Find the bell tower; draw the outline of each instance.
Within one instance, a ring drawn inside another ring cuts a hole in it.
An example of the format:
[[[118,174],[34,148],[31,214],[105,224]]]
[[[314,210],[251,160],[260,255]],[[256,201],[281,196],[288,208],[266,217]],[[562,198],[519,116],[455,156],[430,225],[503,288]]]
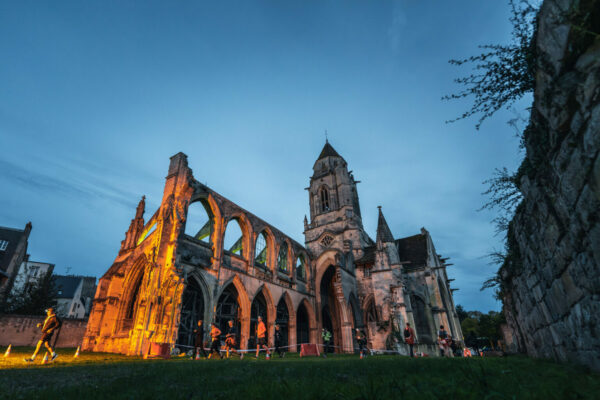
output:
[[[321,152],[313,167],[313,174],[310,180],[310,185],[307,189],[309,193],[310,215],[310,222],[305,220],[305,241],[307,247],[316,258],[327,249],[337,249],[347,254],[351,249],[355,253],[360,249],[373,242],[364,231],[362,221],[357,190],[357,183],[344,158],[340,156],[327,140]]]

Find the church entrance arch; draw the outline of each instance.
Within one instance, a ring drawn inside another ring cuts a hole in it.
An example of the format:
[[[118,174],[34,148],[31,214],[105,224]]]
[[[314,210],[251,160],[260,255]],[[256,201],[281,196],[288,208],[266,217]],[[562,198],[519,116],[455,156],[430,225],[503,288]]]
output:
[[[321,315],[322,327],[328,330],[332,335],[332,343],[339,348],[342,346],[339,312],[337,302],[334,285],[336,273],[334,266],[330,265],[325,272],[322,277],[320,285],[320,293]]]
[[[282,339],[281,346],[288,346],[289,328],[289,314],[288,310],[287,305],[283,297],[282,297],[278,304],[277,308],[276,317],[276,324],[279,325]]]
[[[233,319],[234,324],[237,328],[238,336],[241,331],[241,310],[239,302],[239,295],[237,290],[233,284],[229,284],[225,290],[222,293],[217,304],[215,319],[216,326],[222,331],[222,337],[225,337],[228,330],[228,321]],[[236,337],[236,342],[240,343],[240,337]]]
[[[300,352],[301,348],[301,344],[310,342],[310,336],[309,319],[308,312],[304,303],[300,303],[297,311],[296,318],[296,329],[297,347],[297,351]]]
[[[188,283],[182,295],[182,300],[177,344],[184,346],[193,346],[195,337],[193,330],[196,329],[198,320],[204,320],[204,295],[200,285],[196,279],[193,277],[188,280]]]

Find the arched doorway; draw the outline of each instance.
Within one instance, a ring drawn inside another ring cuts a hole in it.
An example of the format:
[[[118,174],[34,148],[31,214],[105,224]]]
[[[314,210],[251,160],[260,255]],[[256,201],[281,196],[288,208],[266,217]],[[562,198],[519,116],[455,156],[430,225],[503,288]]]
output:
[[[420,343],[433,343],[433,339],[431,333],[429,322],[426,311],[426,306],[424,301],[418,296],[412,294],[411,298],[411,302],[413,311],[413,317],[415,322],[416,328],[417,338]]]
[[[288,346],[289,330],[289,314],[288,310],[287,305],[283,297],[282,297],[278,304],[277,308],[276,319],[276,324],[279,325],[282,338],[281,346]]]
[[[188,283],[182,295],[182,299],[177,344],[185,346],[194,346],[194,330],[197,326],[198,320],[204,320],[204,298],[202,290],[197,280],[193,277],[188,280]]]
[[[339,314],[335,292],[334,284],[335,278],[335,267],[329,265],[321,280],[320,289],[321,317],[322,327],[332,333],[332,343],[336,346],[341,347],[341,335],[339,319]]]
[[[266,327],[268,327],[267,312],[267,303],[265,298],[261,290],[255,297],[252,303],[251,308],[250,333],[250,337],[248,347],[251,348],[255,348],[257,343],[256,332],[258,321],[258,316],[261,317]]]
[[[301,344],[310,342],[310,332],[308,311],[303,303],[300,303],[297,311],[296,318],[296,338],[298,346],[297,345],[297,350],[299,353],[301,349],[300,346]]]
[[[222,333],[222,337],[224,337],[228,330],[228,321],[233,320],[239,334],[241,331],[241,320],[240,315],[241,311],[239,303],[239,295],[234,285],[230,284],[222,293],[217,304],[215,319],[215,323]],[[240,344],[240,337],[236,337],[236,341]]]

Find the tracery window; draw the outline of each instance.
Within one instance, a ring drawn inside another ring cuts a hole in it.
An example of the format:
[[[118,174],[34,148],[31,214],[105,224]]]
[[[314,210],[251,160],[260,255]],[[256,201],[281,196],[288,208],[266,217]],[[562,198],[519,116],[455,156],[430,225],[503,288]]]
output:
[[[304,256],[302,254],[297,257],[296,262],[296,275],[298,279],[304,280],[306,279],[306,275],[305,264]]]
[[[243,257],[243,235],[238,219],[231,219],[227,225],[224,238],[224,249],[232,253]]]
[[[321,244],[325,247],[327,247],[333,242],[333,238],[331,236],[327,235],[321,240]]]
[[[280,248],[278,256],[278,270],[286,273],[288,272],[288,259],[287,255],[288,251],[288,247],[286,242],[283,242]]]
[[[256,241],[255,252],[255,262],[265,267],[267,266],[267,262],[268,246],[265,234],[262,231],[258,236]]]

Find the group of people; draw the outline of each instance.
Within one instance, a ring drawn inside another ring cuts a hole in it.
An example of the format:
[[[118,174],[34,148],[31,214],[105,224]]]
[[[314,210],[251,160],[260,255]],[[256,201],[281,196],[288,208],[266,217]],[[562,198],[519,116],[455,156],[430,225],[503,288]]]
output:
[[[230,354],[236,354],[240,359],[244,359],[244,353],[237,348],[237,342],[238,330],[233,320],[228,320],[228,327],[225,336],[225,342],[224,349],[221,349],[221,338],[222,332],[217,326],[216,321],[213,323],[210,331],[211,343],[208,355],[204,348],[204,334],[203,321],[199,319],[197,328],[194,331],[195,336],[194,347],[194,352],[197,358],[201,357],[210,359],[215,353],[219,358],[223,359],[223,355],[220,350],[224,350],[226,358],[230,358]],[[256,352],[255,356],[258,360],[261,349],[266,351],[266,359],[270,359],[271,353],[267,341],[267,329],[261,316],[259,316],[256,327]],[[274,338],[275,350],[282,359],[285,355],[283,346],[281,330],[279,325],[275,325],[275,333]]]

